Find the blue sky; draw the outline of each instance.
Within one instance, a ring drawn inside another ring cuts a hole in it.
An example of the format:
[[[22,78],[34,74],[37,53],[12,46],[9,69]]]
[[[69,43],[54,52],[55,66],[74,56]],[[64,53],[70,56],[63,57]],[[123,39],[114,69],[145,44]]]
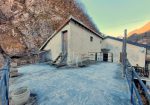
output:
[[[124,29],[128,29],[128,33],[129,32],[144,25],[145,24],[150,21],[150,0],[80,0],[84,5],[87,12],[93,20],[95,24],[96,24],[98,28],[102,33],[114,36],[121,36],[123,33]]]

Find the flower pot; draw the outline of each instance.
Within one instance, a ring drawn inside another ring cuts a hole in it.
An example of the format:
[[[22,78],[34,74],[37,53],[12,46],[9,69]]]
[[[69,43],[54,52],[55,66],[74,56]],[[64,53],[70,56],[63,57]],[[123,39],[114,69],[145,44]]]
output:
[[[15,105],[21,105],[25,104],[28,100],[30,96],[30,90],[26,87],[23,87],[19,88],[12,92],[12,101],[13,101]]]

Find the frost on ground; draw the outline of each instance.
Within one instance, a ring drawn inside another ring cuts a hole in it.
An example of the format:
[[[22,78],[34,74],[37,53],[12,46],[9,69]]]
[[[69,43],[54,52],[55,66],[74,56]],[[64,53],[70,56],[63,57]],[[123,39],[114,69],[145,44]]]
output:
[[[93,65],[85,68],[67,69],[57,69],[48,65],[32,65],[26,66],[19,68],[19,72],[24,74],[21,78],[16,78],[15,81],[10,87],[11,90],[21,86],[28,86],[31,90],[32,93],[36,93],[38,98],[38,104],[41,105],[130,105],[130,97],[128,89],[128,87],[126,79],[122,78],[121,73],[122,68],[119,64],[109,63],[98,63],[100,64]]]

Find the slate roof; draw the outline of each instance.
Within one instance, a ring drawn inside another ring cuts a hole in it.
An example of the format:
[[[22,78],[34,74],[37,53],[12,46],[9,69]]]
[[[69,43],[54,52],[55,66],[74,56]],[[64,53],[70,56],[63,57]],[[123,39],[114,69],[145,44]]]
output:
[[[130,44],[137,46],[142,47],[149,49],[150,49],[150,45],[142,44],[135,42],[127,40],[127,43]],[[119,41],[121,41],[122,43],[123,39],[122,39],[110,36],[106,36],[104,39],[104,40],[108,38]]]

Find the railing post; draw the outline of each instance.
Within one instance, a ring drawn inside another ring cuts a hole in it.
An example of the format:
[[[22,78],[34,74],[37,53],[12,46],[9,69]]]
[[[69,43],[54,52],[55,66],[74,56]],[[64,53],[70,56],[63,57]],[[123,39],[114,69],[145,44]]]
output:
[[[7,58],[5,62],[6,62],[5,65],[2,70],[2,74],[1,85],[3,86],[0,87],[2,91],[1,94],[2,99],[1,102],[2,100],[2,105],[9,105],[9,77],[10,63],[10,58]]]
[[[9,105],[9,85],[8,76],[7,78],[8,72],[7,73],[8,69],[7,67],[5,70],[4,68],[5,75],[4,79],[4,83],[6,90],[5,91],[5,95],[6,103],[4,104]]]
[[[9,67],[7,67],[7,70],[5,72],[6,72],[5,80],[6,80],[6,100],[7,100],[6,104],[9,105]],[[9,65],[8,65],[9,66]]]
[[[133,88],[134,78],[134,74],[132,69],[132,73],[131,82],[131,101],[132,105],[134,100],[133,99]]]
[[[9,105],[9,79],[10,67],[10,58],[7,58],[7,65],[6,70],[7,68],[6,73],[6,82],[7,80],[6,85],[7,83],[6,89],[6,93],[7,105]]]

